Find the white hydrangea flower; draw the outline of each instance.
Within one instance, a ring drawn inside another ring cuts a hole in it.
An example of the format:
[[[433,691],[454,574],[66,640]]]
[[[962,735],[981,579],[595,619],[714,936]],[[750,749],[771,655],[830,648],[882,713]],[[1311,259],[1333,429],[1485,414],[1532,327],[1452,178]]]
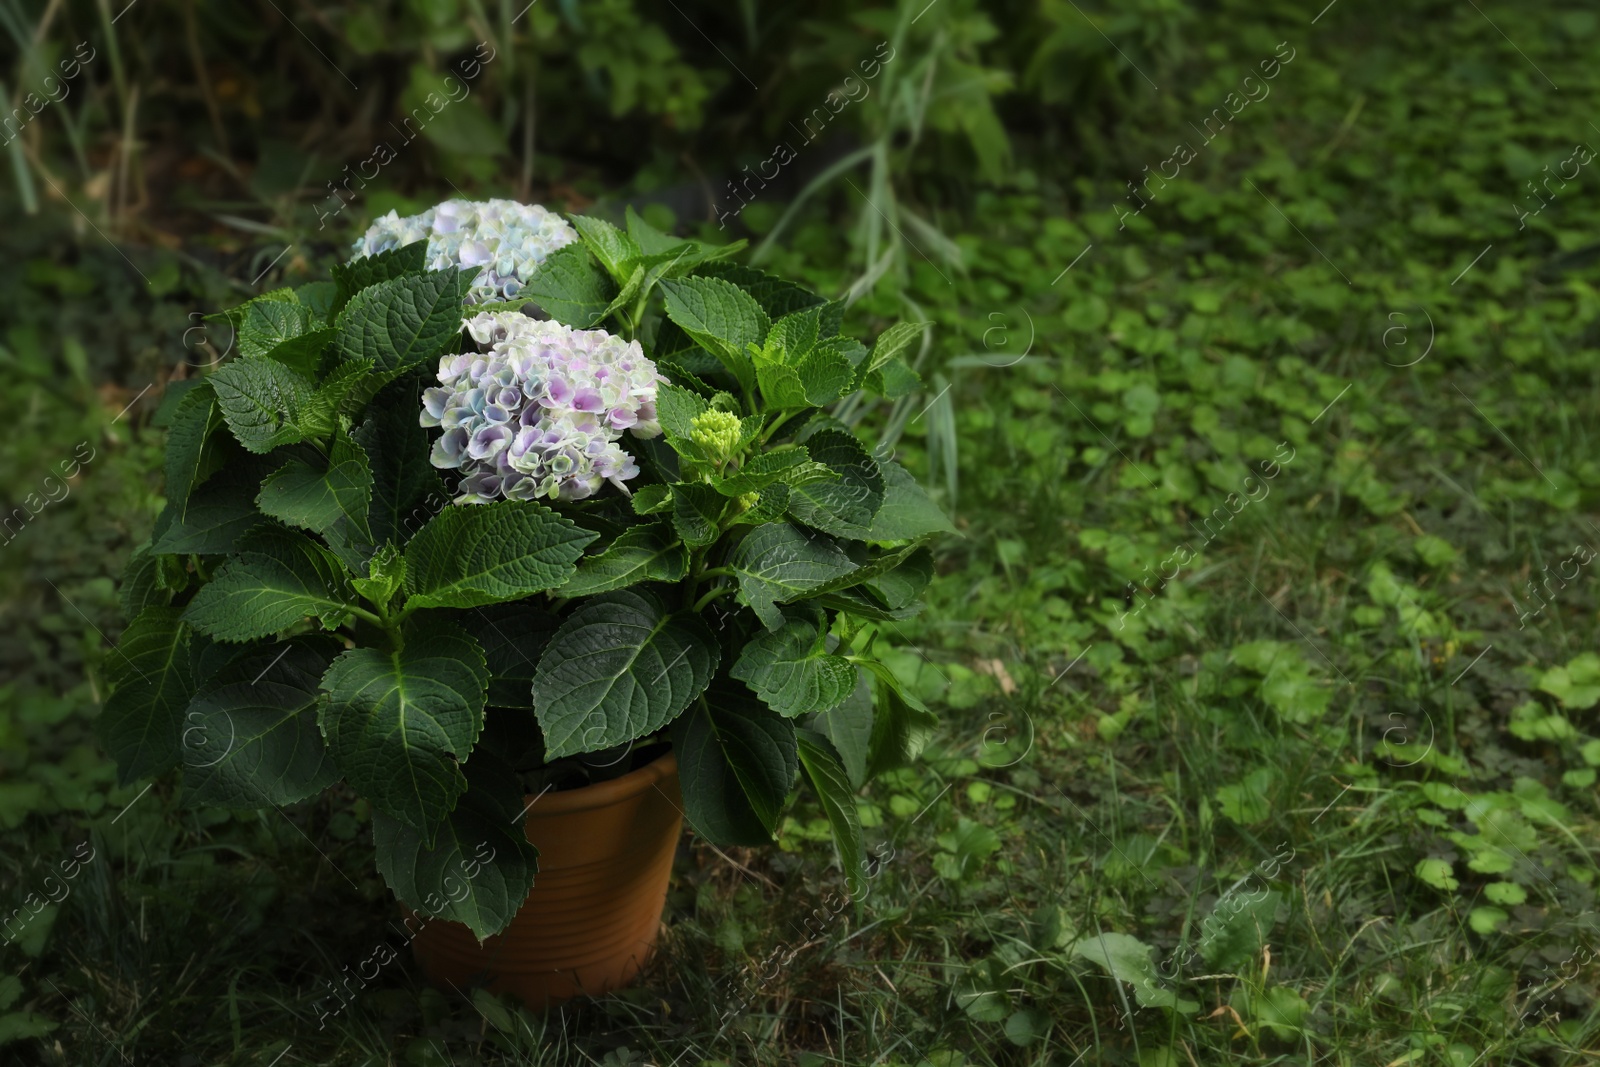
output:
[[[479,267],[466,303],[477,304],[516,298],[543,261],[553,252],[579,239],[573,227],[545,207],[501,199],[482,201],[451,199],[414,216],[402,218],[394,210],[374,221],[365,234],[353,245],[354,260],[426,239],[428,269],[436,270],[454,266],[466,271]]]
[[[623,482],[639,474],[635,459],[617,444],[624,430],[644,439],[661,433],[655,406],[658,385],[665,380],[639,346],[600,330],[576,330],[555,321],[536,320],[516,312],[482,313],[465,321],[468,334],[486,350],[441,356],[437,386],[424,391],[420,424],[444,429],[430,456],[434,467],[463,471],[457,503],[489,502],[498,499],[584,499],[608,481],[627,492]]]

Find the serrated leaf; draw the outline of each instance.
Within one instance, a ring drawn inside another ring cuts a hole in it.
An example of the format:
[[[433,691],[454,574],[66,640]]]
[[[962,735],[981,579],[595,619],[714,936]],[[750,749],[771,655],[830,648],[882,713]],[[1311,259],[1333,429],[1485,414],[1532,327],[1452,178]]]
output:
[[[676,582],[687,574],[689,557],[684,545],[661,525],[651,524],[631,528],[616,537],[603,553],[582,558],[573,577],[556,591],[559,595],[572,598],[595,595],[647,581]]]
[[[923,384],[919,375],[901,360],[892,360],[869,375],[864,387],[891,400],[896,400],[920,390]]]
[[[239,808],[277,806],[301,801],[322,791],[338,778],[318,729],[315,712],[319,696],[314,678],[304,687],[267,679],[223,685],[196,696],[185,714],[185,783],[192,791],[191,802]]]
[[[331,313],[336,314],[341,311],[358,292],[377,283],[424,270],[426,266],[427,240],[419,240],[407,245],[352,260],[347,263],[336,263],[331,270],[335,291]]]
[[[153,553],[148,540],[133,551],[124,567],[118,590],[119,603],[124,619],[130,622],[148,607],[169,602],[171,598],[170,592],[162,588],[159,578],[162,562],[159,556]]]
[[[567,245],[548,256],[520,294],[523,298],[534,301],[553,319],[574,328],[587,329],[597,322],[616,293],[616,287],[584,245],[577,243]]]
[[[719,278],[696,276],[661,282],[668,317],[694,340],[713,354],[747,392],[756,385],[754,365],[748,353],[748,345],[761,346],[769,328],[769,319],[755,299],[731,283]]]
[[[642,516],[659,513],[671,509],[672,494],[670,486],[662,484],[651,484],[635,489],[631,499],[631,504],[635,513]]]
[[[364,577],[352,577],[351,584],[357,593],[373,604],[386,607],[403,586],[405,571],[405,560],[393,543],[386,543],[373,554],[367,565],[368,575]]]
[[[458,626],[445,620],[417,619],[406,625],[404,650],[350,649],[333,662],[321,684],[330,696],[320,713],[321,728],[335,763],[351,785],[377,808],[421,833],[425,844],[431,846],[440,825],[467,787],[459,763],[467,759],[481,729],[489,674],[481,647]]]
[[[933,571],[932,553],[925,549],[917,549],[898,563],[885,571],[867,579],[862,583],[890,610],[902,609],[913,605],[931,582]]]
[[[747,291],[757,301],[772,320],[777,320],[795,312],[812,306],[829,304],[825,298],[795,283],[747,266],[718,263],[701,268],[700,273],[725,280]],[[820,325],[822,337],[838,331],[838,320],[825,318]]]
[[[331,328],[323,328],[309,331],[298,336],[285,340],[266,352],[264,357],[283,364],[308,379],[315,380],[319,374],[322,355],[333,342],[337,332]]]
[[[545,738],[547,759],[603,749],[642,737],[664,727],[707,687],[721,658],[718,643],[698,615],[670,613],[659,594],[643,588],[607,593],[579,605],[564,621],[543,654],[533,684],[534,708]]]
[[[865,854],[864,841],[855,792],[838,756],[825,738],[809,730],[796,731],[798,758],[807,778],[818,797],[831,830],[838,859],[845,875],[847,891],[851,898],[859,900],[865,889]]]
[[[217,369],[209,378],[226,422],[239,443],[253,453],[263,454],[279,446],[304,440],[300,422],[311,403],[315,390],[311,381],[274,359],[235,359]]]
[[[559,618],[544,609],[530,604],[501,604],[472,610],[461,615],[461,620],[482,647],[490,674],[488,703],[495,708],[533,709],[532,685],[539,659],[559,625]]]
[[[731,526],[742,525],[760,525],[779,522],[788,509],[791,493],[790,487],[782,483],[776,483],[760,489],[756,504],[747,510],[734,515],[729,521]]]
[[[809,728],[817,731],[829,739],[847,771],[853,788],[860,789],[868,780],[868,765],[874,721],[874,695],[871,681],[867,672],[858,667],[853,670],[854,686],[848,697],[835,707],[820,714],[810,721]]]
[[[444,508],[406,546],[408,607],[469,607],[514,600],[563,585],[573,575],[577,558],[597,534],[581,528],[542,504],[528,501],[498,501],[492,504]]]
[[[885,498],[884,479],[875,460],[853,435],[835,430],[825,430],[807,437],[806,446],[813,460],[823,464],[839,476],[836,480],[810,482],[793,487],[789,513],[805,524],[830,533],[859,540],[869,539],[876,514]]]
[[[631,204],[625,208],[625,219],[629,237],[644,254],[655,254],[665,251],[682,243],[682,239],[666,234],[647,223],[634,209]]]
[[[683,543],[691,548],[703,547],[714,543],[720,535],[719,523],[723,512],[728,505],[727,499],[711,486],[697,483],[679,483],[672,486],[673,498],[672,520],[674,529]]]
[[[461,331],[462,315],[461,306],[470,286],[470,277],[453,268],[390,278],[357,292],[339,314],[336,347],[342,362],[368,361],[379,371],[394,372],[427,362],[454,348]]]
[[[868,539],[875,541],[890,541],[911,540],[935,533],[955,532],[954,526],[906,469],[891,459],[879,458],[878,463],[885,482],[884,499],[872,521]]]
[[[669,440],[687,440],[690,436],[692,423],[695,418],[709,410],[709,403],[696,394],[679,386],[668,384],[657,387],[657,418]]]
[[[252,532],[240,541],[238,554],[228,560],[190,602],[184,617],[195,629],[220,641],[241,642],[272,635],[313,616],[329,629],[339,624],[354,605],[355,595],[336,560],[327,550],[301,535],[282,530],[263,529]]]
[[[332,281],[313,281],[294,288],[293,292],[297,301],[309,309],[314,323],[330,323],[336,309],[334,305],[337,298],[337,285]]]
[[[375,403],[364,420],[351,435],[367,456],[372,479],[372,496],[368,511],[369,527],[375,544],[392,543],[403,547],[432,517],[447,506],[449,499],[443,482],[428,459],[429,441],[427,431],[420,426],[415,410],[407,410],[398,403]]]
[[[876,339],[869,357],[857,367],[856,389],[860,387],[871,373],[879,370],[893,360],[902,359],[914,344],[918,344],[927,330],[932,324],[928,322],[902,322],[890,326]]]
[[[591,252],[616,282],[622,283],[630,272],[628,261],[642,257],[644,253],[636,242],[628,235],[610,223],[597,218],[572,215],[569,220]]]
[[[430,840],[423,834],[380,811],[374,813],[373,830],[379,871],[397,898],[421,914],[467,925],[480,940],[503,930],[517,914],[534,884],[538,852],[527,840],[520,813],[524,799],[516,776],[505,763],[489,753],[478,753],[466,766],[467,790]]]
[[[772,710],[790,719],[806,713],[824,712],[843,702],[857,685],[856,671],[849,661],[826,650],[821,612],[802,608],[784,610],[785,624],[777,630],[759,633],[746,644],[729,674],[732,678],[745,682]]]
[[[713,483],[717,491],[727,496],[741,496],[779,481],[789,484],[803,484],[808,480],[831,479],[838,477],[825,466],[813,462],[804,446],[787,445],[751,457],[743,466]]]
[[[266,519],[254,505],[259,486],[252,481],[217,477],[189,495],[185,516],[180,519],[171,505],[158,519],[153,535],[152,551],[158,554],[223,554],[233,551],[241,537]]]
[[[188,628],[182,621],[180,609],[163,606],[147,607],[124,631],[116,649],[107,656],[106,671],[113,688],[102,709],[95,728],[108,752],[116,762],[118,783],[123,785],[176,766],[180,758],[180,739],[184,710],[194,692]]]
[[[213,470],[217,459],[217,440],[213,434],[225,422],[214,391],[209,384],[203,383],[186,392],[174,410],[170,429],[167,435],[164,465],[165,491],[169,505],[175,509],[175,517],[182,519],[187,513],[187,503],[192,492]]]
[[[679,762],[682,797],[688,822],[697,833],[720,845],[757,845],[769,843],[798,771],[797,743],[793,724],[737,690],[717,689],[695,702],[673,727],[673,747]]]
[[[291,459],[263,482],[256,504],[262,512],[287,524],[325,535],[341,522],[346,523],[369,544],[372,537],[367,525],[367,511],[372,492],[372,479],[365,454],[344,435],[340,434],[324,469],[300,459]]]
[[[299,302],[290,291],[283,290],[288,299],[255,298],[227,313],[237,332],[237,352],[243,359],[254,359],[266,356],[279,346],[310,331],[312,320],[312,310]]]
[[[802,597],[818,587],[855,569],[855,563],[829,538],[805,533],[788,523],[776,522],[757,526],[736,547],[728,563],[739,579],[738,599],[755,611],[769,630],[781,627],[785,619],[775,605]]]

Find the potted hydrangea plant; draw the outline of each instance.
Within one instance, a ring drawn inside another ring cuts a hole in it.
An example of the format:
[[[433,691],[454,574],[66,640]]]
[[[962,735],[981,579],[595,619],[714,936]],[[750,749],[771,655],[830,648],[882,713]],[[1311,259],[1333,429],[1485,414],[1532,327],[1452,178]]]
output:
[[[864,849],[853,795],[871,776],[914,758],[935,720],[871,653],[881,625],[913,613],[933,568],[926,540],[951,527],[906,469],[865,445],[826,409],[860,391],[897,397],[917,384],[903,356],[923,336],[920,324],[892,325],[870,347],[840,334],[842,305],[729,259],[737,250],[664,235],[629,211],[626,228],[504,201],[450,201],[411,219],[381,218],[329,280],[268,293],[226,313],[237,334],[232,357],[167,397],[166,507],[124,576],[127,629],[110,659],[101,733],[124,782],[181,767],[183,793],[193,804],[252,809],[301,802],[340,782],[370,803],[377,868],[414,919],[416,951],[435,978],[488,979],[534,1003],[617,987],[637,971],[655,938],[680,822],[719,845],[767,843],[801,782],[822,801],[849,889],[860,885]]]

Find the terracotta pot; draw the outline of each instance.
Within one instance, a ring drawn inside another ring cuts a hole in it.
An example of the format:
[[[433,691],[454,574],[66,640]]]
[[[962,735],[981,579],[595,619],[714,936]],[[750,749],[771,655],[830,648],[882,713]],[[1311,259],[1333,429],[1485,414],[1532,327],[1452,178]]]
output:
[[[535,886],[508,928],[480,944],[465,925],[435,920],[424,924],[413,939],[414,956],[434,985],[482,985],[494,992],[509,992],[536,1010],[574,997],[600,995],[629,984],[648,960],[656,939],[682,819],[676,754],[669,753],[619,778],[578,789],[527,797],[526,837],[540,850]]]

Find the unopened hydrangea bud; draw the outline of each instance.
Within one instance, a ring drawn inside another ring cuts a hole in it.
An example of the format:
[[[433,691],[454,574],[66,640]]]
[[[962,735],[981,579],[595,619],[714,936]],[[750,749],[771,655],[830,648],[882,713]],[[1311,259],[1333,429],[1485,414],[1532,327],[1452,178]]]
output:
[[[725,462],[737,452],[741,438],[741,425],[739,417],[729,412],[712,409],[695,416],[690,424],[690,439],[704,450],[716,462]]]

